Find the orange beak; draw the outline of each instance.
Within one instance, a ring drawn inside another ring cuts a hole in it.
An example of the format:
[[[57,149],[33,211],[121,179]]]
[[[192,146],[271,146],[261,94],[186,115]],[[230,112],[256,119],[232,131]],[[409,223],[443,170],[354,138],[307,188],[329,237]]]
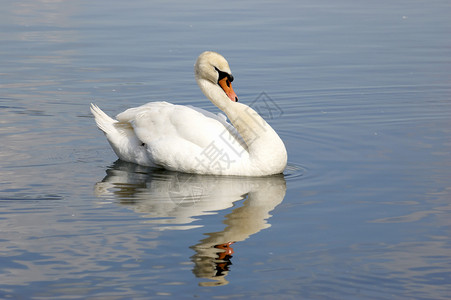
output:
[[[238,102],[238,98],[232,87],[230,80],[227,78],[229,77],[225,77],[218,81],[219,84],[226,94],[230,99],[230,100],[234,102]]]

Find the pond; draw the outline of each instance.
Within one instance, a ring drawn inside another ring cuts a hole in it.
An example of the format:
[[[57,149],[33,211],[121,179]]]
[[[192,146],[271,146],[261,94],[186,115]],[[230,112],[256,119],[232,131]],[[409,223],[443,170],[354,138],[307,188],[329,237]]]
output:
[[[24,1],[5,2],[0,13],[0,252],[0,298],[23,299],[244,299],[447,299],[451,293],[451,72],[451,4],[444,0],[430,2],[397,0],[366,3],[355,1],[212,2],[202,1]],[[219,51],[229,61],[234,77],[234,89],[241,101],[259,111],[284,140],[288,153],[288,165],[283,174],[258,178],[194,175],[154,169],[119,161],[97,127],[88,107],[93,102],[113,116],[127,109],[155,100],[197,106],[215,113],[220,111],[202,95],[193,77],[193,65],[198,55],[205,50]]]

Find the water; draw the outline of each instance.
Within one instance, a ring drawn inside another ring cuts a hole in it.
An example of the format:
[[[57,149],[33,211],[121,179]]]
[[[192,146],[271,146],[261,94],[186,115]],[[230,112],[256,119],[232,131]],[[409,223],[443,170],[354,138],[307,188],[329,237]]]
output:
[[[0,140],[0,262],[0,297],[16,299],[150,299],[154,298],[363,299],[447,299],[451,293],[450,185],[451,171],[451,103],[450,4],[446,1],[383,1],[367,3],[346,1],[236,2],[195,2],[19,1],[4,2],[0,14]],[[215,50],[227,57],[235,77],[234,88],[242,102],[256,106],[286,142],[290,162],[283,176],[264,178],[225,178],[158,171],[118,161],[88,112],[92,101],[111,114],[151,101],[164,100],[217,111],[202,95],[194,81],[192,71],[196,56],[204,50]]]

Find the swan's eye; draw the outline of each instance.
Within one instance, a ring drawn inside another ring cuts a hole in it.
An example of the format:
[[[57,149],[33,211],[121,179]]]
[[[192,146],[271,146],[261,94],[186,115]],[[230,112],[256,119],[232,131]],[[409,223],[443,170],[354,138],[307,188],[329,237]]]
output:
[[[219,74],[218,81],[219,84],[219,81],[226,77],[227,77],[228,81],[227,79],[227,84],[230,88],[230,83],[233,82],[233,78],[234,79],[232,75],[227,73],[228,72],[224,72],[215,67],[215,69],[218,73]]]

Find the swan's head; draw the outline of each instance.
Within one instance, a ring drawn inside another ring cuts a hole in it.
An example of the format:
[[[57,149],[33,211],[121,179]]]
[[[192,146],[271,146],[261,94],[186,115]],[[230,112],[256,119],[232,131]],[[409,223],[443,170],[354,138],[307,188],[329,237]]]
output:
[[[217,105],[222,106],[218,102],[220,100],[217,94],[228,97],[232,102],[237,102],[238,98],[232,87],[233,77],[228,63],[224,57],[216,52],[206,51],[201,54],[198,58],[195,65],[195,74],[196,80],[201,88],[208,98]]]

